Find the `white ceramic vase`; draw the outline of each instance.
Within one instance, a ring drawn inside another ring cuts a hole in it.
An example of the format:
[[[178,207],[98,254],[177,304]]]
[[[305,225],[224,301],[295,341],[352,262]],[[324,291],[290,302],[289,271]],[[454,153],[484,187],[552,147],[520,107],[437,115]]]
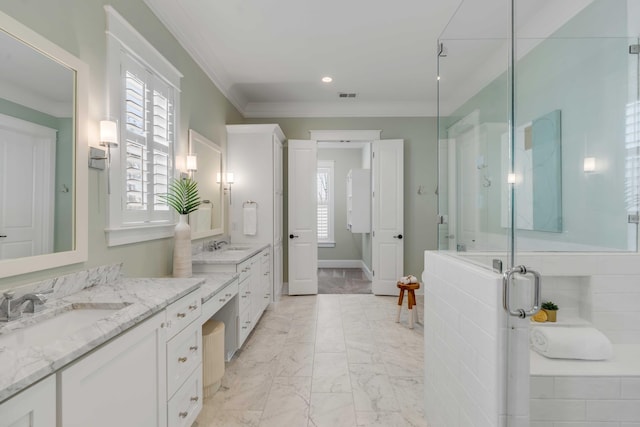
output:
[[[174,239],[173,268],[173,277],[192,277],[191,243],[191,236],[190,227],[187,221],[188,215],[180,215],[179,220],[175,227]]]

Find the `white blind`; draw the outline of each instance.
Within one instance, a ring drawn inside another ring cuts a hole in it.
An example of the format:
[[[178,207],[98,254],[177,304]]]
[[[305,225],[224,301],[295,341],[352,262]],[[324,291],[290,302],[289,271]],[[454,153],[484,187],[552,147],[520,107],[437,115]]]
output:
[[[329,168],[318,168],[317,175],[317,235],[318,241],[326,241],[330,239],[330,232],[331,228],[330,219],[330,192],[331,184],[330,180],[331,172]]]
[[[123,85],[123,121],[125,125],[122,132],[125,145],[122,151],[123,155],[125,190],[123,194],[123,203],[124,209],[123,218],[125,223],[134,223],[170,220],[169,206],[158,197],[167,192],[168,180],[172,173],[172,155],[174,136],[174,103],[175,89],[135,61],[132,57],[126,55],[122,69]]]

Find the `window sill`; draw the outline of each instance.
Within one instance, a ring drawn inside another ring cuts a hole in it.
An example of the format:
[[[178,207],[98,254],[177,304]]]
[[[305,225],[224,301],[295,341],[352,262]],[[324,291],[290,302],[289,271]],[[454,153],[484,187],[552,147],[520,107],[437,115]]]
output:
[[[321,248],[334,248],[336,245],[336,243],[334,242],[318,242],[318,247]]]
[[[105,229],[105,233],[108,247],[116,246],[147,241],[172,237],[174,234],[175,224],[163,224],[161,225],[153,225],[111,228]]]

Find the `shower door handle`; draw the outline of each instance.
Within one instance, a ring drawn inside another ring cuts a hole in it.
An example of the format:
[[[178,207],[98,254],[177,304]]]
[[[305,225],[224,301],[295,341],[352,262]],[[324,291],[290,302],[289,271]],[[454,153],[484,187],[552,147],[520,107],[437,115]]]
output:
[[[529,269],[522,265],[520,265],[508,270],[503,273],[503,308],[512,316],[522,318],[535,315],[539,312],[541,307],[540,303],[541,299],[541,276],[537,271]],[[534,278],[534,300],[532,306],[527,309],[520,308],[513,310],[510,305],[510,291],[511,279],[516,274],[524,275],[531,274]]]

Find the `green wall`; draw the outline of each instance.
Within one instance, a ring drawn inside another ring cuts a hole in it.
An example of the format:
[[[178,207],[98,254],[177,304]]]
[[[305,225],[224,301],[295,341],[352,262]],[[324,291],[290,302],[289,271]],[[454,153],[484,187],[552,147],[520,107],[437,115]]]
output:
[[[373,129],[382,130],[382,139],[401,139],[405,140],[404,151],[404,243],[404,273],[420,277],[424,267],[424,250],[437,250],[437,228],[436,224],[437,210],[437,147],[436,118],[379,118],[285,118],[247,119],[244,123],[278,123],[288,139],[309,139],[309,130],[360,130]],[[285,206],[284,231],[287,236],[287,196],[286,149],[285,151]],[[284,244],[285,258],[284,274],[287,281],[287,246]],[[418,194],[418,187],[423,186],[424,194]],[[366,245],[362,250],[367,251]]]
[[[242,123],[241,115],[213,84],[175,39],[141,0],[61,0],[57,1],[37,0],[4,0],[0,5],[1,10],[87,63],[90,70],[88,117],[90,121],[90,135],[97,135],[97,122],[107,117],[106,104],[106,65],[105,4],[110,4],[184,75],[181,84],[178,152],[186,152],[188,129],[192,128],[226,148],[226,124]],[[107,198],[106,175],[104,171],[89,169],[88,181],[89,193],[89,260],[85,263],[68,266],[4,279],[0,279],[0,287],[8,287],[104,264],[124,262],[125,275],[137,277],[154,277],[170,275],[173,246],[173,239],[169,238],[111,248],[107,247],[104,231],[106,224]]]

